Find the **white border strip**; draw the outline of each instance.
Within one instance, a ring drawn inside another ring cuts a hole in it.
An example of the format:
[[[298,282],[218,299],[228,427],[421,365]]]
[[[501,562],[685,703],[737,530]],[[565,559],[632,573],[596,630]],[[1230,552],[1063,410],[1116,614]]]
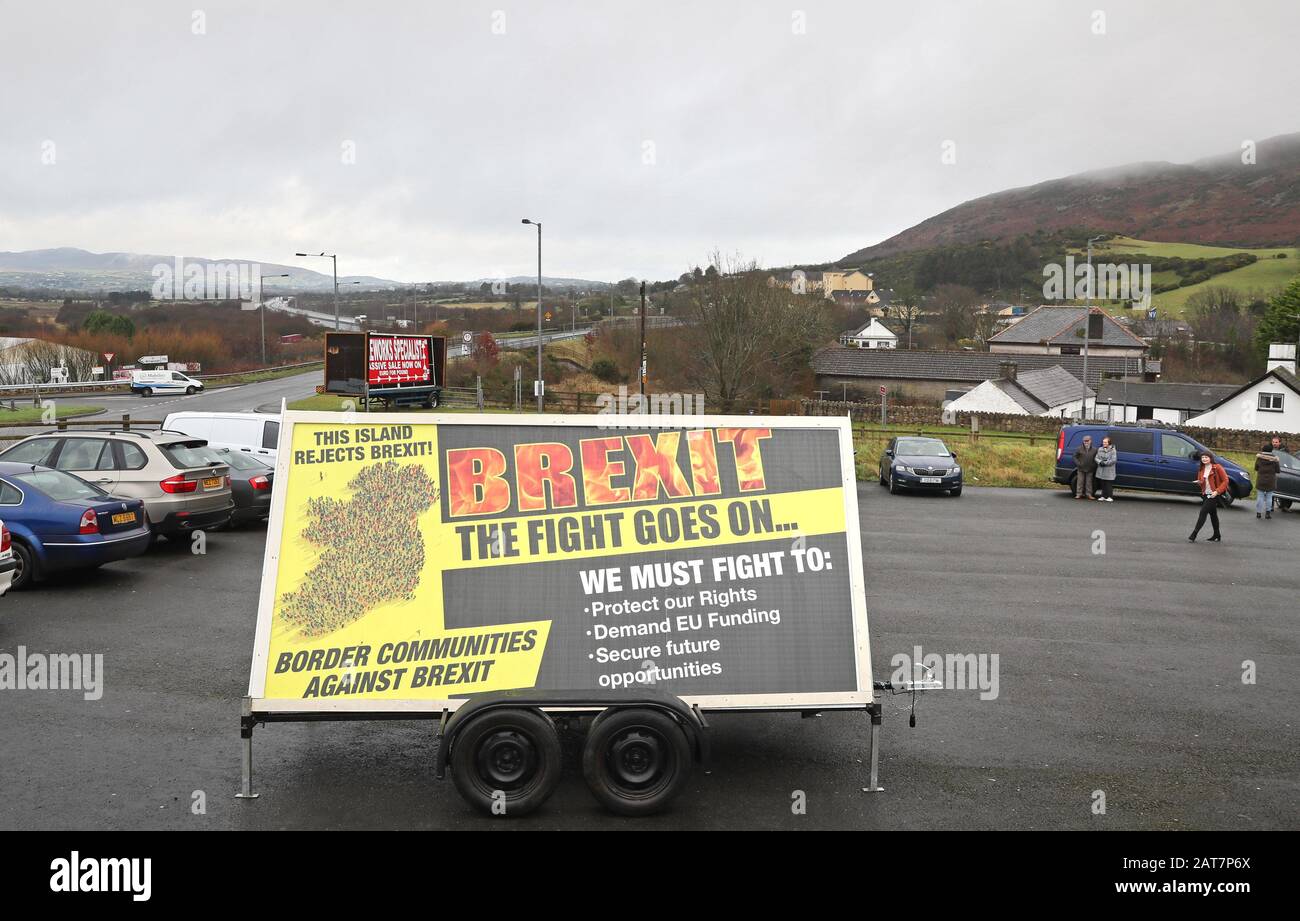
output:
[[[577,426],[586,428],[673,429],[728,427],[790,429],[837,429],[839,433],[855,656],[858,690],[844,693],[772,694],[684,696],[682,700],[705,709],[822,709],[864,707],[874,701],[872,672],[859,523],[851,423],[848,417],[805,417],[633,414],[623,415],[579,414],[565,415],[406,413],[344,414],[329,412],[287,410],[282,402],[275,482],[286,486],[273,490],[248,693],[254,713],[303,714],[426,713],[457,709],[466,699],[430,700],[286,700],[265,698],[265,681],[286,499],[293,430],[296,424],[359,422],[386,424],[487,425],[521,427]]]

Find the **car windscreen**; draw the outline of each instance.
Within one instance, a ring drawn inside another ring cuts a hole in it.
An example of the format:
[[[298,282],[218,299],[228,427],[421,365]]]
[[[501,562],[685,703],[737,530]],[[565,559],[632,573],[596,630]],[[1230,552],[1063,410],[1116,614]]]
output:
[[[905,456],[949,456],[949,451],[941,440],[928,438],[899,438],[896,444],[895,454]]]
[[[215,463],[224,463],[215,460],[205,441],[197,440],[193,441],[180,441],[157,445],[174,467],[185,469],[203,466],[211,466]]]
[[[264,472],[269,469],[269,465],[265,464],[256,458],[242,452],[228,449],[207,449],[207,452],[214,462],[227,465],[236,470],[259,470]]]
[[[57,470],[50,469],[18,474],[12,477],[22,484],[33,487],[56,501],[83,500],[96,500],[106,497],[107,493],[73,475]]]

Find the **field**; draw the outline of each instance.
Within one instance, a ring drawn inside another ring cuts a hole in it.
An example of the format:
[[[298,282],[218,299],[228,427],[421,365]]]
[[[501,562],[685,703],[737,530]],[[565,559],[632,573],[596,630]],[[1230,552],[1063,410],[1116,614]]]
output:
[[[1142,261],[1139,256],[1193,258],[1218,258],[1242,252],[1251,253],[1258,257],[1254,264],[1216,276],[1205,282],[1154,295],[1153,302],[1162,318],[1179,317],[1183,315],[1188,297],[1208,287],[1226,287],[1245,293],[1260,290],[1269,291],[1286,286],[1300,271],[1300,250],[1292,248],[1257,249],[1220,247],[1186,243],[1163,243],[1118,237],[1094,248],[1094,261],[1106,257],[1105,261]],[[1162,273],[1153,275],[1154,282],[1172,280],[1172,272],[1167,279]],[[1280,253],[1286,254],[1286,259],[1275,258]]]

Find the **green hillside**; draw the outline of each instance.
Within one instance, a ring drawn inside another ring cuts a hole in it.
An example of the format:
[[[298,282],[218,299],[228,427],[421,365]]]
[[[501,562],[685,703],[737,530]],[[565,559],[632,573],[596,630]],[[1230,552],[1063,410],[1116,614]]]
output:
[[[1249,253],[1257,256],[1257,261],[1247,266],[1217,275],[1207,281],[1156,294],[1152,301],[1163,317],[1182,317],[1187,300],[1196,292],[1212,286],[1231,288],[1246,293],[1262,290],[1269,293],[1286,285],[1300,272],[1300,251],[1295,248],[1256,249],[1221,247],[1187,243],[1167,243],[1139,240],[1126,237],[1117,237],[1093,247],[1094,260],[1141,262],[1141,256],[1210,259],[1229,256],[1235,253]],[[1152,278],[1157,283],[1169,280],[1158,274]],[[1286,259],[1276,258],[1278,254],[1286,254]]]

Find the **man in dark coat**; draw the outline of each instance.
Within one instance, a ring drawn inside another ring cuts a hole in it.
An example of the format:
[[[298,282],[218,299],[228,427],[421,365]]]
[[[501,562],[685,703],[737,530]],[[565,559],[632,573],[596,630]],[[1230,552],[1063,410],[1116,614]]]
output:
[[[1094,480],[1097,467],[1096,460],[1097,449],[1093,445],[1091,436],[1085,435],[1080,446],[1074,454],[1074,459],[1077,473],[1076,480],[1076,499],[1094,499]]]
[[[1270,444],[1266,444],[1256,456],[1254,468],[1256,472],[1256,481],[1255,485],[1257,496],[1256,506],[1257,518],[1271,519],[1271,514],[1278,475],[1280,471],[1280,462],[1274,451],[1280,449],[1276,447],[1281,441],[1275,436]]]

